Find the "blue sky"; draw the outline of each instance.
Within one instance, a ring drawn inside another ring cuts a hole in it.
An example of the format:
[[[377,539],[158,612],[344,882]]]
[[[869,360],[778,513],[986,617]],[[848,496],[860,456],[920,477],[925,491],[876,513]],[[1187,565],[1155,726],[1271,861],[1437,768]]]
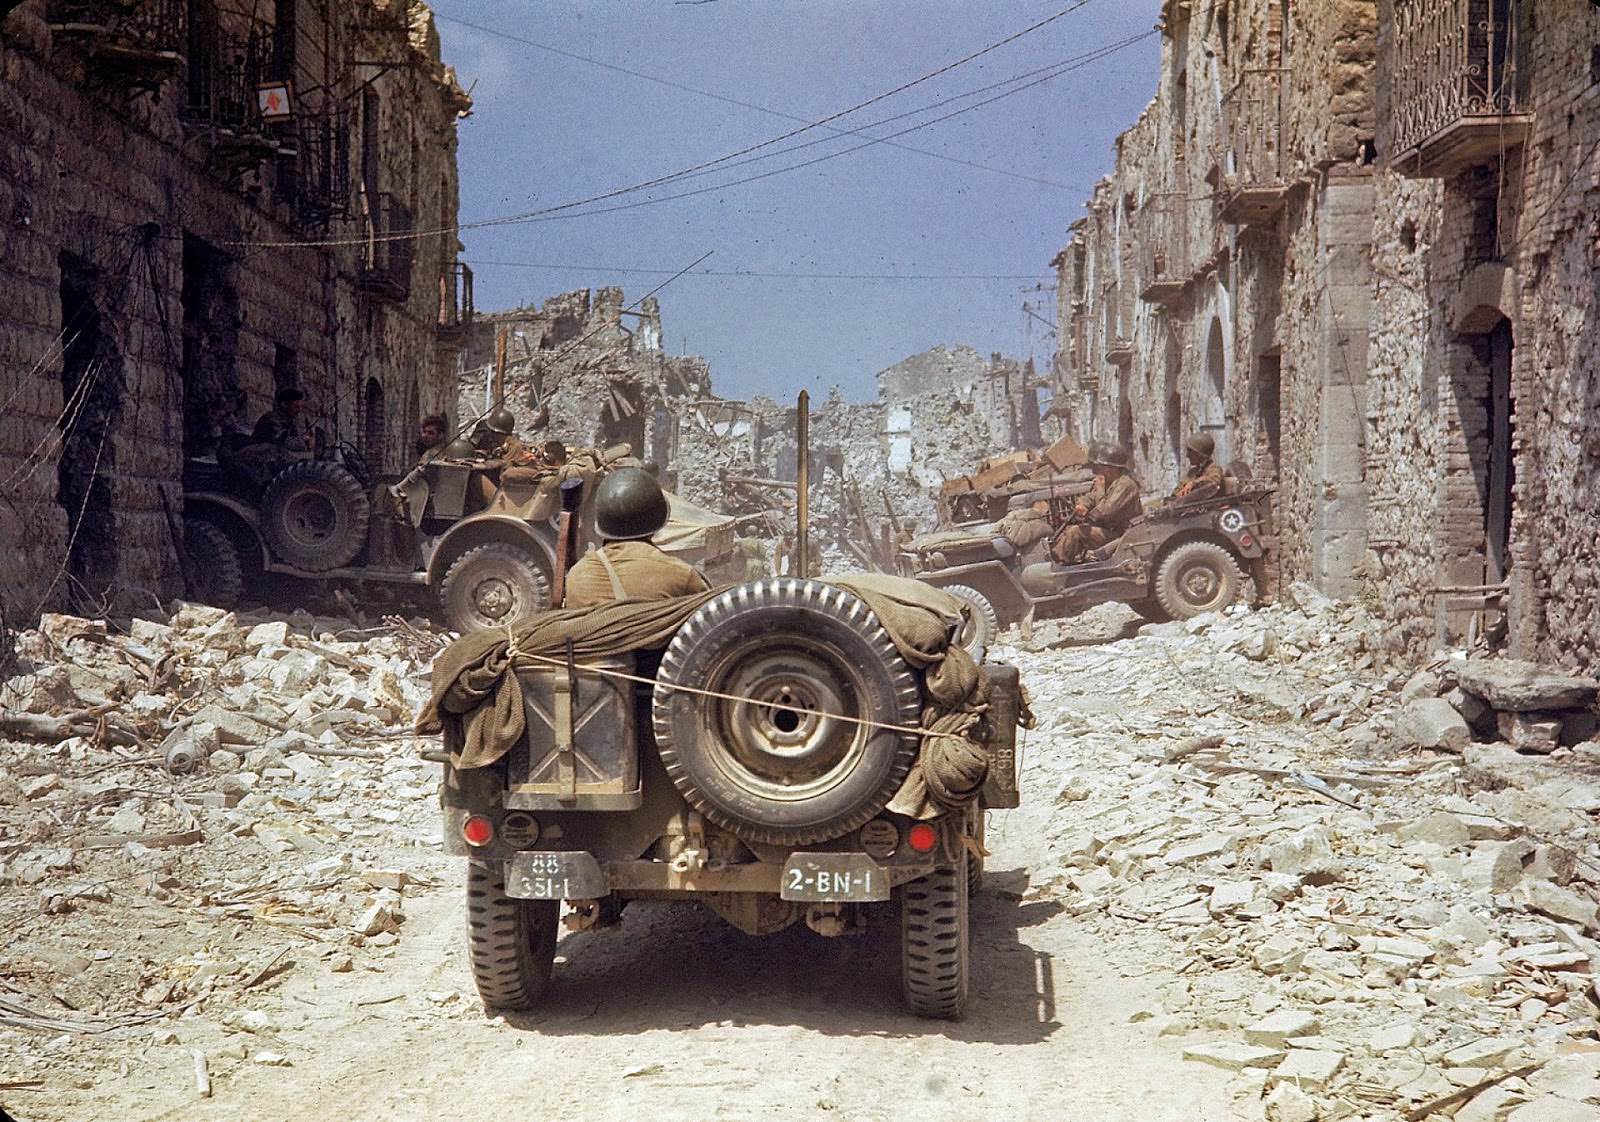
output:
[[[840,386],[852,399],[871,397],[877,370],[939,343],[1048,359],[1054,344],[1046,326],[1022,313],[1025,298],[1053,321],[1053,295],[1024,289],[1049,282],[1048,262],[1112,157],[1111,144],[1155,92],[1160,40],[1153,35],[1098,61],[894,141],[985,168],[878,144],[801,169],[658,204],[463,232],[481,309],[500,309],[581,287],[622,286],[632,301],[709,250],[701,270],[791,274],[956,274],[1005,279],[882,280],[686,275],[660,292],[667,348],[708,356],[717,391],[732,398]],[[858,128],[1149,32],[1159,12],[1158,0],[1059,0],[1003,3],[968,0],[745,0],[534,3],[528,0],[432,0],[448,61],[473,92],[475,111],[460,127],[463,223],[556,206],[680,171],[773,138],[904,84],[1081,2],[1081,8],[1008,45],[832,124],[837,129]],[[859,136],[829,139],[796,152],[593,205],[614,206],[720,184],[863,144]],[[508,39],[507,34],[769,110],[765,112],[611,70]],[[1001,93],[1001,88],[866,131],[881,136]],[[820,127],[751,156],[829,137]]]

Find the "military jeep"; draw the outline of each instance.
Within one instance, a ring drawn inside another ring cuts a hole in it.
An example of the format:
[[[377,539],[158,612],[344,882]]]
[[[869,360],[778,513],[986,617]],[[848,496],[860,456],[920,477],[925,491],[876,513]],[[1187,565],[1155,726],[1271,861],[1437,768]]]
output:
[[[340,445],[329,457],[288,464],[260,488],[214,458],[189,460],[185,469],[184,540],[196,599],[231,608],[259,573],[368,586],[373,584],[434,593],[445,625],[458,632],[509,626],[549,607],[555,564],[559,497],[550,484],[476,459],[433,459],[390,486],[376,480],[356,450]],[[734,558],[733,521],[669,495],[672,512],[662,547],[690,562],[711,569]],[[628,452],[621,445],[597,466],[602,471]]]
[[[1085,563],[1065,566],[1048,559],[1047,541],[1023,557],[1008,540],[990,531],[972,529],[920,538],[897,556],[901,574],[941,588],[967,601],[974,608],[961,642],[970,647],[986,647],[1000,628],[1030,618],[1060,618],[1105,602],[1123,602],[1150,620],[1185,619],[1229,606],[1240,595],[1246,573],[1254,578],[1259,595],[1267,581],[1264,557],[1272,546],[1271,489],[1229,476],[1225,492],[1209,499],[1163,503],[1136,519],[1125,534]]]
[[[968,900],[979,874],[984,810],[1018,805],[1014,734],[1022,701],[1016,669],[1002,665],[981,666],[990,686],[986,777],[980,798],[928,820],[887,809],[919,758],[923,684],[864,601],[838,586],[791,578],[770,578],[729,588],[703,604],[679,627],[664,650],[597,660],[552,659],[517,669],[526,729],[508,753],[490,766],[462,768],[449,764],[461,741],[445,723],[441,800],[445,851],[468,860],[466,887],[469,954],[478,992],[489,1010],[536,1007],[550,979],[562,903],[574,930],[613,924],[631,900],[697,900],[746,933],[765,936],[802,921],[824,937],[853,933],[866,925],[868,903],[895,902],[899,907],[903,992],[911,1010],[924,1017],[959,1018],[968,997]]]

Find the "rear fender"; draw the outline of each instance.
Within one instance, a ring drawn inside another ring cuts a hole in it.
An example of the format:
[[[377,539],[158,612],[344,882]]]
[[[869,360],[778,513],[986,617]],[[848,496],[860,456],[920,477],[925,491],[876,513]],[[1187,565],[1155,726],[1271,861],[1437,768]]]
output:
[[[531,524],[521,519],[501,514],[486,513],[460,521],[437,539],[427,560],[429,586],[436,586],[454,562],[466,552],[481,545],[498,542],[514,545],[527,550],[544,568],[547,576],[553,576],[555,568],[555,531],[544,524]]]

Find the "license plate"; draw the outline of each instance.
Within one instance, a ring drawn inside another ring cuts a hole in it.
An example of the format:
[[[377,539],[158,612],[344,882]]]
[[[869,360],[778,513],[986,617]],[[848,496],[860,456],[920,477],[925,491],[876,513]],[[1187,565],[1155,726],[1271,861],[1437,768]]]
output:
[[[507,896],[519,899],[595,899],[608,895],[610,890],[603,872],[594,856],[587,852],[541,852],[521,852],[506,862],[505,879]]]
[[[790,855],[783,870],[780,891],[781,899],[796,901],[842,902],[884,901],[890,899],[890,883],[886,872],[864,853],[809,853]]]

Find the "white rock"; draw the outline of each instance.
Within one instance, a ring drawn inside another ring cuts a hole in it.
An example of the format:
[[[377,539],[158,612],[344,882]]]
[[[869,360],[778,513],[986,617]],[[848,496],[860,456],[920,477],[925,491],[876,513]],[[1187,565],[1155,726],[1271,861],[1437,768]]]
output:
[[[1282,1061],[1268,1077],[1273,1082],[1288,1082],[1303,1088],[1321,1089],[1326,1087],[1344,1064],[1345,1056],[1340,1052],[1324,1050],[1294,1048],[1289,1050]]]
[[[1405,704],[1396,717],[1395,737],[1402,745],[1459,752],[1471,742],[1471,731],[1464,718],[1446,700],[1435,698],[1417,698]]]
[[[1315,1015],[1301,1010],[1286,1009],[1275,1012],[1243,1029],[1246,1040],[1253,1044],[1265,1046],[1282,1046],[1290,1039],[1308,1036],[1318,1031],[1319,1023]]]
[[[1453,815],[1441,811],[1432,813],[1411,821],[1400,827],[1397,835],[1405,842],[1425,842],[1440,846],[1448,850],[1467,845],[1470,840],[1470,833],[1467,825]]]
[[[282,646],[286,644],[288,633],[288,623],[281,621],[258,624],[247,633],[244,642],[245,649],[256,649],[267,646]]]
[[[1207,903],[1208,909],[1214,914],[1222,914],[1236,911],[1251,904],[1255,898],[1256,886],[1253,882],[1245,881],[1220,882],[1214,886]]]
[[[1372,1032],[1367,1041],[1369,1047],[1372,1051],[1380,1054],[1413,1047],[1416,1043],[1418,1036],[1418,1025],[1413,1021],[1408,1019],[1391,1022]]]
[[[1262,1068],[1271,1067],[1280,1062],[1285,1054],[1282,1050],[1235,1042],[1192,1045],[1183,1050],[1183,1059],[1204,1063],[1226,1070],[1239,1071],[1249,1068]]]
[[[1442,1058],[1447,1065],[1454,1067],[1484,1068],[1497,1066],[1521,1045],[1517,1040],[1506,1038],[1481,1038],[1445,1052]]]
[[[1321,1116],[1315,1101],[1292,1083],[1281,1082],[1274,1086],[1263,1102],[1265,1119],[1269,1122],[1316,1122]]]
[[[1505,1122],[1594,1122],[1596,1115],[1596,1107],[1552,1096],[1545,1096],[1516,1107],[1507,1117]]]
[[[1600,906],[1592,896],[1567,889],[1543,880],[1525,879],[1517,888],[1517,898],[1533,910],[1557,919],[1573,923],[1591,931],[1600,929]]]

